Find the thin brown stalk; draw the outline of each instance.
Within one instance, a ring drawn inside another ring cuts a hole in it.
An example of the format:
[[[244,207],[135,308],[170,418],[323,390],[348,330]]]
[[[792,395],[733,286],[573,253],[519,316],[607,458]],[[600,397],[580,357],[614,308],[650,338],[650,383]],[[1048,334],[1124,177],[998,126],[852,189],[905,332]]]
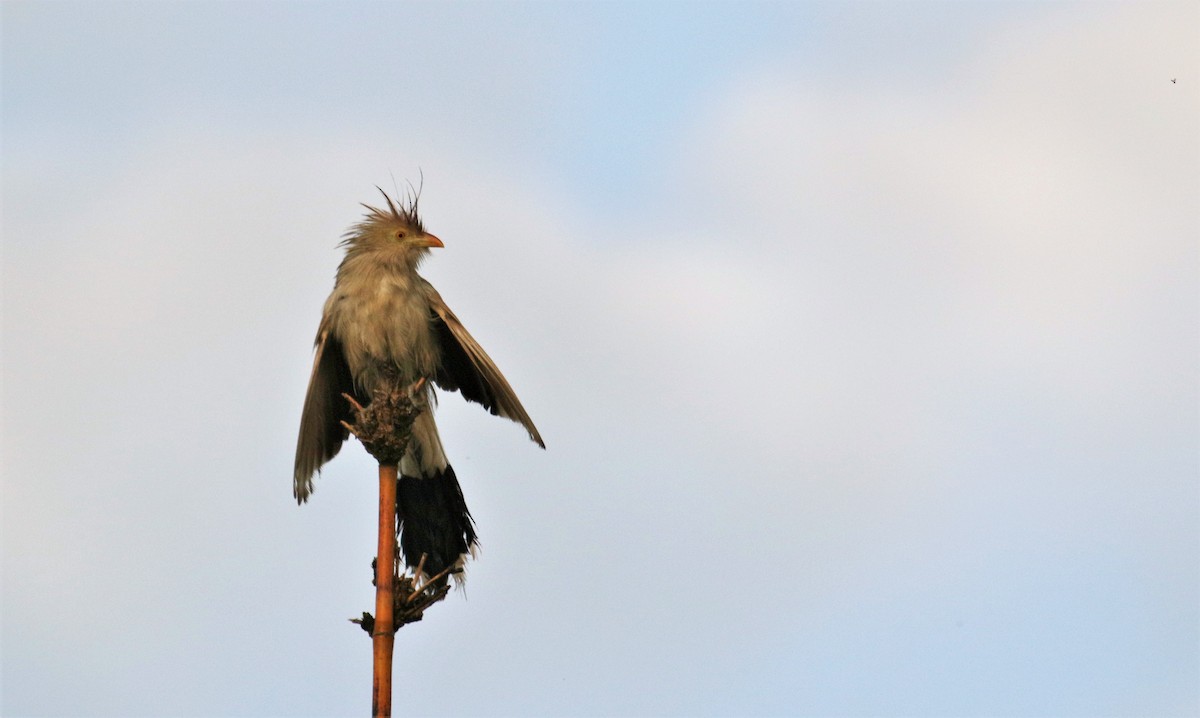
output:
[[[395,633],[394,618],[397,543],[396,538],[396,512],[397,466],[380,463],[379,468],[379,504],[378,547],[376,566],[376,596],[374,629],[372,634],[373,648],[373,692],[372,703],[373,715],[377,718],[390,717],[392,694],[392,663]]]

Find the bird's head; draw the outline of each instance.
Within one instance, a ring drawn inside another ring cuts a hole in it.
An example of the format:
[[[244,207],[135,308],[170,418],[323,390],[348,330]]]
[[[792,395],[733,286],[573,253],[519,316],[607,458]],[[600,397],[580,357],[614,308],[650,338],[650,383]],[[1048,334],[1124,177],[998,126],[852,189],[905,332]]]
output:
[[[343,242],[350,251],[377,251],[398,255],[414,266],[427,255],[430,248],[445,246],[439,238],[425,230],[418,213],[418,195],[411,196],[406,206],[393,201],[381,188],[380,190],[388,207],[384,209],[364,204],[367,211],[365,217],[346,234]]]

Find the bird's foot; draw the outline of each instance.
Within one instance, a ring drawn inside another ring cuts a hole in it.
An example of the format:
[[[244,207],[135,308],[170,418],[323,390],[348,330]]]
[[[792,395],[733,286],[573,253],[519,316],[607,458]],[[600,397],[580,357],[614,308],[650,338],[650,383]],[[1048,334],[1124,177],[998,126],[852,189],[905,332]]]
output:
[[[397,465],[406,451],[413,421],[426,408],[423,396],[418,395],[424,379],[410,385],[401,385],[398,378],[375,390],[370,404],[364,406],[351,395],[343,394],[350,407],[355,422],[341,421],[342,426],[359,440],[373,457],[381,464]]]

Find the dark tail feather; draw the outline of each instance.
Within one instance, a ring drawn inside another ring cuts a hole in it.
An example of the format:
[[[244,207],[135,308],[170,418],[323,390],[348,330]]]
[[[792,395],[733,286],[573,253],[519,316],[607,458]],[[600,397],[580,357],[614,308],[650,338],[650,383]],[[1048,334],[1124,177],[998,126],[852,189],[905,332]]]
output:
[[[407,567],[416,569],[424,553],[426,557],[423,571],[428,576],[433,576],[457,562],[475,546],[477,539],[472,519],[453,469],[448,465],[444,470],[430,477],[421,478],[402,476],[398,479],[397,507],[401,547]]]

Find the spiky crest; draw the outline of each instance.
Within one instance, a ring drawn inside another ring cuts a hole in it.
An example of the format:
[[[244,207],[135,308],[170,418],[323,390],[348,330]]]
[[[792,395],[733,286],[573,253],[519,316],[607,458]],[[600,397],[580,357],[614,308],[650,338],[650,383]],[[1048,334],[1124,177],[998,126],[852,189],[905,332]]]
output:
[[[343,237],[341,244],[345,246],[359,245],[376,231],[387,226],[401,225],[412,233],[423,234],[425,230],[419,212],[420,186],[414,188],[410,182],[403,203],[393,200],[382,188],[375,186],[386,202],[386,210],[364,203],[360,204],[368,211],[363,219],[349,229]]]

